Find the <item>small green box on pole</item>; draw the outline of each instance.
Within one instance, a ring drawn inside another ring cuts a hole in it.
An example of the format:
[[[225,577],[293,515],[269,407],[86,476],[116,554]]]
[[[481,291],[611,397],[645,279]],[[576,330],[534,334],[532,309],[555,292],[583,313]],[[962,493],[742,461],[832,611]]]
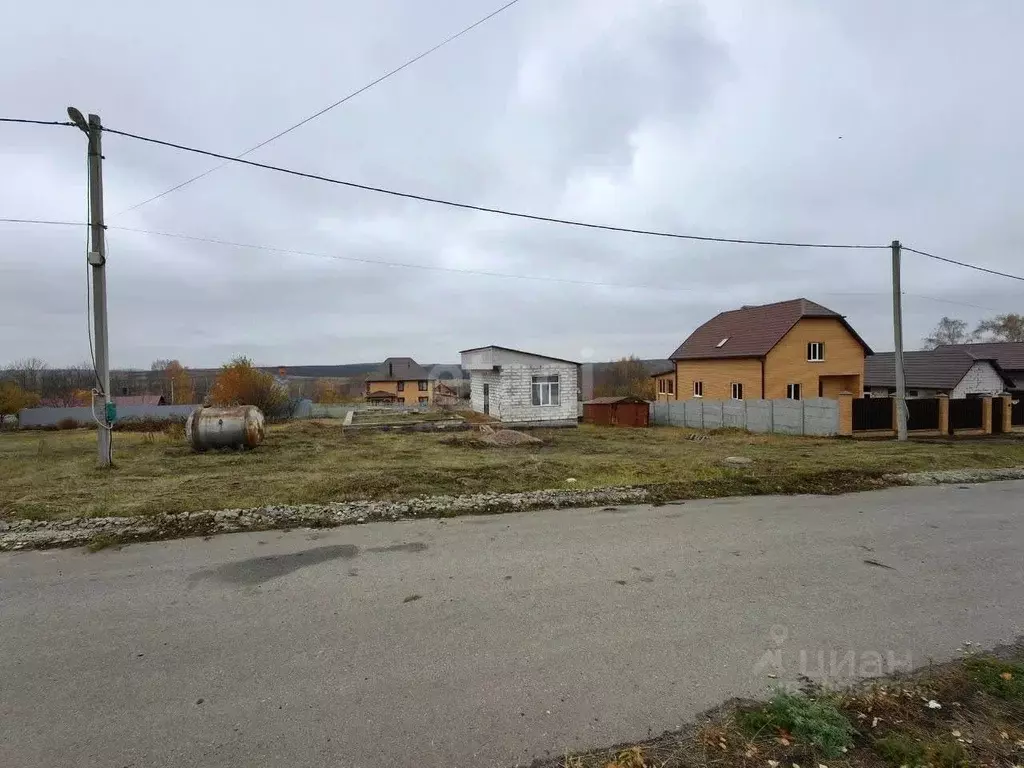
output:
[[[116,421],[117,415],[117,408],[115,402],[112,401],[105,404],[105,419],[108,424],[112,424]]]

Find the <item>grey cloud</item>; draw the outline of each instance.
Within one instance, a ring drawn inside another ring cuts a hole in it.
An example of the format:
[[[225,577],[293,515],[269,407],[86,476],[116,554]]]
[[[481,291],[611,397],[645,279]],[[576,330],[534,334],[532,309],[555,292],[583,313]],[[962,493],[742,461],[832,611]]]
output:
[[[1013,0],[970,5],[844,1],[814,5],[788,0],[765,6],[746,2],[523,0],[517,6],[394,78],[253,154],[253,159],[365,183],[486,205],[643,228],[786,239],[886,243],[893,238],[947,255],[1017,272],[1024,230],[1018,212],[1022,103],[1014,99],[1024,8]],[[110,230],[111,351],[115,364],[144,366],[161,356],[204,367],[245,352],[268,364],[352,362],[408,354],[425,361],[455,360],[460,348],[492,341],[577,358],[668,354],[696,324],[723,308],[805,295],[846,314],[874,347],[891,348],[888,253],[757,248],[586,231],[442,208],[232,165],[132,213],[110,218],[110,224],[374,260],[657,287],[613,288],[494,278],[251,250]],[[45,7],[22,6],[0,36],[10,66],[0,73],[0,99],[5,114],[60,119],[68,103],[102,114],[106,125],[220,151],[239,152],[367,81],[485,12],[469,0],[439,6],[390,0],[370,4],[309,2],[287,7],[187,0],[170,11],[109,1],[94,15],[84,6],[63,0]],[[61,364],[86,357],[83,232],[0,224],[0,361],[33,354]],[[81,219],[84,215],[84,136],[73,130],[0,126],[0,216]],[[1021,311],[1019,285],[907,254],[904,277],[907,341],[912,346],[943,313],[975,320],[994,311]],[[215,161],[110,135],[105,137],[107,211],[112,214],[210,167]]]

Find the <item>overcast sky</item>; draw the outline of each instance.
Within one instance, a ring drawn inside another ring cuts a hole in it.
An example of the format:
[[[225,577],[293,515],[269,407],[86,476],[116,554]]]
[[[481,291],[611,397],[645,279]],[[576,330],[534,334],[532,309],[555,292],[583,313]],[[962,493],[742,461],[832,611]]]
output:
[[[918,248],[1012,272],[1024,271],[1020,182],[1024,165],[1024,101],[1018,95],[1024,64],[1024,2],[894,0],[521,0],[518,4],[394,77],[251,155],[251,159],[368,184],[495,207],[631,227],[721,236],[885,244],[895,238]],[[582,360],[666,356],[700,323],[726,308],[806,296],[842,313],[876,350],[892,349],[889,252],[834,251],[725,245],[589,231],[439,207],[233,165],[130,213],[114,215],[218,162],[108,134],[104,138],[107,224],[361,259],[637,286],[610,287],[481,276],[256,250],[110,230],[108,267],[111,358],[116,367],[147,367],[154,358],[179,358],[186,366],[212,366],[243,353],[266,365],[333,364],[408,355],[422,362],[457,361],[459,349],[493,343]],[[104,125],[234,155],[304,118],[498,7],[500,0],[340,0],[286,3],[182,0],[166,8],[138,2],[54,0],[11,7],[0,30],[0,116],[63,120],[68,104],[101,115]],[[55,365],[87,360],[84,232],[76,228],[0,224],[0,363],[33,354]],[[0,217],[85,220],[85,136],[71,128],[0,125]],[[905,254],[905,336],[912,349],[944,313],[968,320],[1024,308],[1020,283]]]

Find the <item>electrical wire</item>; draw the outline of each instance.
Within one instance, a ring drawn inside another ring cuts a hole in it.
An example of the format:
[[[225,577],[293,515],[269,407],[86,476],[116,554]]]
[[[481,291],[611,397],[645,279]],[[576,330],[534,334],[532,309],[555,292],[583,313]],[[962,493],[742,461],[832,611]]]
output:
[[[904,245],[901,249],[913,253],[944,262],[990,274],[1017,280],[1024,281],[1024,277],[961,261],[937,255],[923,251]]]
[[[403,268],[480,276],[609,288],[617,288],[679,292],[690,292],[704,289],[660,284],[634,284],[508,273],[474,269],[410,263],[284,248],[177,233],[149,230],[138,228],[109,225],[107,229],[140,234],[214,244],[223,246],[294,255],[305,256],[395,268]],[[842,296],[890,296],[890,292],[876,291],[826,291],[821,295]],[[948,299],[909,293],[902,295],[942,303],[957,304],[990,311],[994,309]]]
[[[32,219],[6,218],[0,218],[0,223],[13,223],[28,224],[47,225],[88,226],[88,223],[67,221]]]
[[[525,275],[474,269],[390,261],[360,257],[283,248],[190,235],[110,225],[108,229],[226,246],[293,255],[306,256],[389,267],[414,269],[492,277],[604,287],[688,291],[699,289],[649,284],[627,284],[554,277]]]
[[[0,118],[0,122],[8,123],[57,126],[70,126],[74,127],[74,123],[70,121],[50,121],[16,118]]]
[[[597,230],[697,241],[772,246],[841,249],[888,250],[890,245],[836,244],[830,243],[795,242],[703,236],[609,225],[525,213],[453,201],[352,182],[248,160],[105,127],[104,132],[180,150],[222,159],[227,161],[365,191],[456,208],[517,218]]]
[[[511,0],[482,18],[446,38],[440,42],[358,89],[309,116],[235,156],[237,160],[259,149],[323,115],[393,76],[452,42],[511,7],[517,4],[520,0]],[[176,191],[224,167],[228,162],[224,162],[174,186],[115,214],[114,217],[130,212]]]

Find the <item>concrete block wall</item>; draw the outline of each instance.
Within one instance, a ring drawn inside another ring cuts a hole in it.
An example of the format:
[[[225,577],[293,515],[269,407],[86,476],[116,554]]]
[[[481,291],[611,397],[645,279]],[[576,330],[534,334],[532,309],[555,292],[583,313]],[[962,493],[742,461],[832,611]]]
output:
[[[721,427],[734,427],[754,432],[829,436],[839,434],[839,402],[831,399],[816,398],[798,401],[786,399],[713,401],[698,399],[652,403],[652,425],[684,426],[701,429],[713,429]]]
[[[87,426],[95,423],[90,407],[45,407],[22,409],[19,413],[19,428],[37,428],[55,426],[63,420],[71,419],[82,426]],[[117,422],[133,419],[184,420],[201,405],[124,405],[117,407]],[[96,403],[96,414],[102,413],[102,404]]]
[[[577,377],[577,366],[552,362],[541,365],[506,365],[498,373],[502,398],[501,421],[512,422],[530,422],[570,420],[578,418]],[[556,374],[559,378],[559,405],[536,406],[532,404],[533,376],[550,376]]]

